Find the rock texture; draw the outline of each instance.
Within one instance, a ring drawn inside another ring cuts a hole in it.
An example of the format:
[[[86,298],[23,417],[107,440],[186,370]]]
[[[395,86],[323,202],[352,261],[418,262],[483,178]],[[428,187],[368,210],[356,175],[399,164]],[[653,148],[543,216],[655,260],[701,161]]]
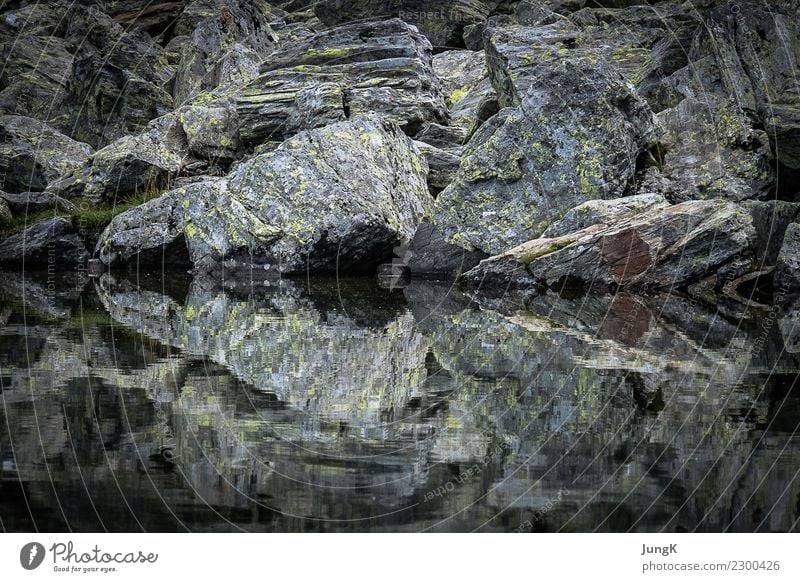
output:
[[[23,231],[7,238],[0,243],[0,265],[13,266],[49,267],[53,269],[74,268],[74,265],[84,262],[89,256],[82,240],[73,227],[69,218],[56,217],[33,224]]]
[[[394,248],[410,241],[423,214],[433,205],[425,183],[428,171],[423,157],[396,124],[373,116],[362,116],[327,127],[298,134],[274,151],[259,155],[238,166],[227,178],[198,183],[171,192],[154,201],[117,216],[98,242],[98,254],[107,265],[129,259],[135,254],[171,243],[183,235],[196,272],[258,273],[263,279],[275,273],[299,273],[370,272],[376,265],[391,258]]]
[[[486,260],[463,276],[464,281],[474,287],[524,287],[533,290],[541,286],[552,286],[566,281],[607,288],[630,287],[677,288],[704,277],[740,254],[746,253],[756,236],[751,215],[735,203],[715,200],[711,201],[691,201],[663,209],[659,208],[607,225],[599,224],[559,237],[533,240]]]

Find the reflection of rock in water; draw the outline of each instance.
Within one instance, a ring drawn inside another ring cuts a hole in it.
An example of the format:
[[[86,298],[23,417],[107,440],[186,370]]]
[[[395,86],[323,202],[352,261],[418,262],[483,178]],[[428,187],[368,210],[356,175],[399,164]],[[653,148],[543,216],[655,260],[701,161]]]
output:
[[[526,307],[503,302],[478,307],[449,287],[415,281],[400,293],[360,284],[324,282],[262,290],[249,295],[222,292],[197,284],[181,299],[104,280],[99,293],[109,313],[66,310],[67,316],[21,319],[15,302],[0,333],[4,408],[0,415],[0,498],[15,501],[12,516],[2,503],[4,521],[24,530],[27,498],[40,524],[64,530],[61,509],[75,529],[101,529],[94,506],[107,527],[126,530],[193,529],[433,529],[469,530],[485,523],[485,528],[510,532],[545,507],[532,529],[605,530],[757,529],[787,530],[797,516],[798,485],[791,478],[800,460],[789,436],[796,426],[798,405],[790,390],[799,369],[795,360],[778,349],[753,350],[754,332],[675,297],[566,298],[547,294]],[[766,341],[780,342],[777,323]]]

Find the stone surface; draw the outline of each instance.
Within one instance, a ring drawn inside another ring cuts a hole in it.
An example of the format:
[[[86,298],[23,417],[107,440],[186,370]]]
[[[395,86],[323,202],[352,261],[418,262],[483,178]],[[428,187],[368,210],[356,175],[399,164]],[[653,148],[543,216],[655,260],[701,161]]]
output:
[[[1,115],[0,120],[0,177],[4,189],[13,192],[41,191],[45,189],[49,183],[80,168],[87,160],[92,151],[88,145],[71,139],[42,122],[28,117],[13,115]]]
[[[489,3],[481,0],[397,0],[389,2],[385,0],[357,0],[345,2],[338,0],[322,0],[314,5],[315,12],[322,22],[330,26],[366,19],[387,18],[397,17],[415,26],[437,47],[463,47],[463,34],[465,26],[484,21],[489,12]]]
[[[425,183],[428,171],[425,160],[396,124],[373,116],[358,116],[352,120],[299,134],[271,152],[259,155],[238,165],[226,179],[206,181],[170,192],[140,208],[118,215],[101,236],[96,253],[108,265],[185,237],[191,261],[197,273],[229,273],[268,278],[278,273],[366,273],[392,257],[393,249],[409,242],[423,214],[429,212],[433,202]]]
[[[796,223],[791,223],[786,229],[781,249],[777,258],[777,263],[774,278],[776,287],[796,290],[800,288],[800,224]]]
[[[670,205],[665,198],[658,194],[646,194],[610,200],[590,200],[568,211],[561,220],[554,223],[544,231],[541,238],[554,238],[579,231],[598,224],[607,225],[656,209],[666,208]]]
[[[299,131],[328,125],[360,113],[376,112],[407,127],[412,136],[426,122],[446,120],[447,113],[439,82],[433,71],[430,43],[412,27],[398,19],[342,26],[284,46],[261,66],[261,73],[233,96],[241,127],[241,137],[246,143],[255,144],[270,140],[281,140]]]
[[[598,224],[562,237],[532,240],[502,254],[489,258],[463,276],[465,284],[478,288],[496,288],[519,287],[534,290],[541,286],[550,286],[566,281],[604,288],[629,287],[677,288],[700,279],[722,266],[741,253],[746,253],[755,237],[755,229],[749,211],[734,203],[714,199],[710,201],[690,201],[663,209],[659,208],[607,225]]]
[[[65,265],[71,267],[88,259],[89,255],[80,237],[75,231],[69,218],[56,217],[41,221],[14,235],[8,237],[0,243],[0,264],[15,266],[25,265],[34,266],[46,266],[50,265],[57,270],[62,269]]]
[[[637,158],[653,137],[652,117],[648,107],[612,67],[602,62],[566,58],[539,68],[539,77],[518,107],[505,109],[481,126],[465,148],[460,167],[452,184],[438,196],[434,221],[452,244],[489,253],[498,253],[537,236],[570,209],[587,200],[615,198],[624,195],[635,172]]]

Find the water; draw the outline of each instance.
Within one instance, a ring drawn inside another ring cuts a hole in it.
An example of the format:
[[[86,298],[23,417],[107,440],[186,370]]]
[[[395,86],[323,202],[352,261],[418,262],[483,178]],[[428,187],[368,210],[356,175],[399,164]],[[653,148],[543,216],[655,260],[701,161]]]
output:
[[[371,280],[311,280],[229,292],[173,274],[162,280],[50,280],[4,273],[0,279],[0,397],[0,524],[5,531],[594,531],[797,531],[800,514],[800,401],[795,383],[800,366],[793,319],[786,313],[724,306],[717,312],[675,296],[594,298],[546,295],[524,305],[513,299],[476,304],[446,284],[414,282],[404,289],[383,289]]]

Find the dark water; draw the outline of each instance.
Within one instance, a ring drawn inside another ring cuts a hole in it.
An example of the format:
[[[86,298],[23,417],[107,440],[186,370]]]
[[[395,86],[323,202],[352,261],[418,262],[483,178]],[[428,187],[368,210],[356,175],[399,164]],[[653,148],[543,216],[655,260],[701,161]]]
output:
[[[228,292],[170,275],[168,287],[160,281],[48,281],[0,273],[0,397],[0,520],[5,531],[420,531],[797,531],[800,514],[800,390],[795,384],[800,365],[800,321],[787,312],[725,306],[710,311],[677,296],[584,298],[547,295],[525,305],[509,300],[478,305],[445,285],[417,281],[400,290],[381,289],[374,281],[306,281]]]

